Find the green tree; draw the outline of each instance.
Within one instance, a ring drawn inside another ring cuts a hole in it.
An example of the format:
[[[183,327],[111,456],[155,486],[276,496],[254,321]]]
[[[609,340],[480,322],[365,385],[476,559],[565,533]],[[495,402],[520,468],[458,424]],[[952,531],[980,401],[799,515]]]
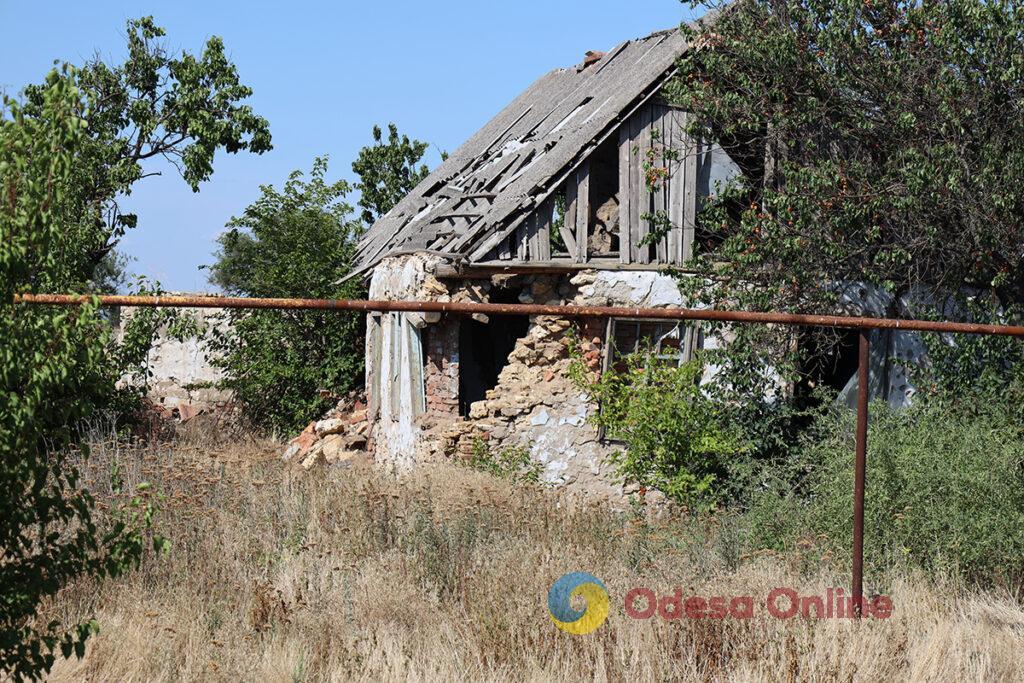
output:
[[[64,178],[54,208],[54,220],[61,224],[65,233],[58,265],[43,262],[51,255],[37,250],[26,257],[40,261],[29,268],[34,291],[58,292],[77,291],[108,293],[130,285],[126,272],[127,258],[115,249],[125,231],[138,225],[138,215],[121,211],[120,202],[143,178],[161,174],[160,165],[173,167],[195,192],[212,174],[214,157],[219,150],[234,153],[245,149],[258,154],[270,149],[269,125],[244,102],[253,92],[240,82],[236,67],[226,56],[223,43],[217,36],[208,40],[200,56],[185,51],[174,57],[160,41],[166,33],[149,16],[127,23],[127,56],[123,63],[111,65],[98,58],[66,72],[90,104],[74,154],[73,170]],[[166,324],[177,330],[187,328],[189,322],[175,310],[146,310],[133,317],[121,343],[111,342],[108,354],[106,392],[93,392],[92,399],[124,420],[132,420],[145,391],[147,351],[155,335]],[[26,87],[19,112],[27,119],[45,116],[50,82]],[[141,280],[132,287],[140,294],[159,293],[159,284]],[[128,375],[133,381],[117,389],[115,382]]]
[[[353,208],[343,200],[351,189],[347,181],[326,182],[327,158],[317,157],[306,180],[300,171],[293,172],[280,191],[271,186],[261,186],[262,196],[228,224],[228,230],[219,239],[220,247],[210,280],[232,294],[259,297],[358,298],[365,294],[360,282],[338,283],[352,268],[356,242],[362,233],[362,224],[351,218]],[[364,316],[358,313],[260,310],[230,312],[232,333],[221,336],[215,346],[223,355],[219,361],[227,375],[226,386],[234,391],[255,425],[290,432],[323,413],[331,404],[329,396],[361,385],[364,353]]]
[[[673,96],[733,152],[746,172],[741,186],[720,195],[703,221],[708,255],[725,267],[718,275],[740,283],[729,291],[751,306],[807,310],[836,309],[839,294],[822,283],[868,281],[898,295],[918,286],[943,294],[968,286],[988,290],[1006,305],[1024,298],[1024,199],[1019,190],[1024,177],[1024,107],[1019,95],[1024,83],[1024,38],[1018,29],[1024,17],[1024,3],[1017,1],[954,0],[947,2],[832,0],[757,0],[740,3],[693,37],[700,48],[683,57]]]
[[[370,225],[387,212],[422,180],[429,174],[427,166],[419,163],[428,146],[425,142],[410,139],[405,135],[400,135],[395,124],[388,123],[388,142],[383,142],[383,132],[379,126],[375,126],[372,131],[374,143],[361,149],[356,160],[352,163],[352,169],[361,179],[355,184],[361,195],[358,205],[363,209],[361,216],[365,224]]]
[[[1024,39],[1018,29],[1024,19],[1024,2],[969,0],[922,3],[904,0],[745,0],[723,9],[714,0],[700,5],[722,10],[714,21],[689,31],[692,48],[681,60],[669,93],[676,104],[694,113],[694,131],[721,142],[744,171],[737,183],[718,189],[699,216],[697,277],[681,279],[684,289],[699,303],[755,310],[849,313],[840,283],[866,282],[885,291],[895,300],[911,291],[941,300],[968,287],[982,292],[1004,311],[1024,299],[1024,197],[1019,190],[1024,178]],[[733,330],[738,339],[712,361],[725,367],[720,388],[735,389],[728,399],[751,418],[772,414],[779,418],[763,429],[765,443],[785,438],[786,402],[750,400],[771,393],[778,380],[763,371],[771,363],[787,381],[797,379],[800,359],[789,330],[750,326]],[[820,339],[814,346],[827,351],[834,336]]]
[[[34,679],[50,669],[57,656],[83,655],[85,641],[98,627],[93,620],[72,624],[39,621],[39,605],[75,580],[113,576],[138,563],[143,551],[143,527],[151,512],[140,495],[129,508],[105,522],[95,518],[93,498],[82,487],[72,460],[73,432],[94,406],[91,398],[108,380],[106,360],[107,328],[97,317],[95,305],[50,310],[13,303],[14,294],[64,284],[74,270],[65,256],[78,248],[75,234],[66,230],[62,218],[76,208],[75,178],[82,149],[88,146],[87,122],[92,112],[77,85],[77,74],[67,67],[50,75],[44,85],[35,89],[30,107],[5,97],[0,113],[0,340],[0,501],[4,510],[0,525],[0,670],[17,679]]]
[[[138,215],[121,211],[119,202],[141,179],[162,173],[152,164],[160,159],[172,165],[194,191],[213,174],[213,161],[218,149],[233,153],[245,150],[260,154],[272,148],[268,122],[243,103],[253,91],[240,82],[236,67],[228,58],[221,38],[209,38],[200,56],[185,51],[173,57],[160,40],[166,33],[150,16],[127,22],[127,59],[121,64],[111,66],[96,57],[73,72],[79,88],[92,99],[93,105],[75,155],[74,170],[66,180],[65,201],[74,211],[64,212],[60,219],[74,236],[73,249],[66,254],[69,280],[58,287],[83,290],[95,279],[102,283],[110,265],[110,255],[125,231],[138,225]],[[29,117],[42,114],[47,85],[26,87],[24,113]]]

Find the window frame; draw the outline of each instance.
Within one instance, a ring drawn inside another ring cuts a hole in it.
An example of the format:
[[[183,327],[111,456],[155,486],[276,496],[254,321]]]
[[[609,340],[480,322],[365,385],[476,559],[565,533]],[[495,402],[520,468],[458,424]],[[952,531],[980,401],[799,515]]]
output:
[[[664,334],[659,337],[655,358],[664,360],[677,359],[677,367],[691,360],[700,337],[699,325],[694,324],[687,325],[683,320],[673,322],[664,320],[638,317],[610,317],[607,322],[605,333],[605,343],[602,356],[601,374],[612,371],[617,351],[615,342],[616,326],[621,323],[637,324],[636,342],[633,349],[619,356],[634,353],[640,348],[640,326],[645,323],[665,326],[680,331],[678,353],[669,355],[661,353],[661,341],[669,335]],[[598,438],[600,442],[612,444],[626,444],[625,440],[609,438],[603,425],[598,428]],[[599,403],[598,412],[603,411],[603,406]]]

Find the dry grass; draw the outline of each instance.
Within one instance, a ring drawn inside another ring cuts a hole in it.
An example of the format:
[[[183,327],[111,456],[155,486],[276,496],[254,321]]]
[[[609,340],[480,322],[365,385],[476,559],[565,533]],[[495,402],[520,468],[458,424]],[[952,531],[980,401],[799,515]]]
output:
[[[65,618],[95,613],[102,627],[83,660],[59,663],[51,678],[56,681],[285,680],[626,680],[1017,680],[1024,639],[1024,611],[1014,600],[908,576],[890,577],[871,586],[892,596],[895,608],[891,619],[857,624],[844,620],[779,620],[767,616],[761,604],[753,620],[634,620],[625,615],[621,599],[631,586],[649,586],[664,594],[679,585],[685,594],[765,596],[774,586],[792,586],[804,595],[847,584],[845,575],[810,566],[799,555],[742,557],[739,542],[729,531],[672,520],[650,525],[629,514],[578,505],[549,491],[516,487],[461,468],[438,469],[399,481],[365,468],[302,473],[284,469],[275,459],[277,445],[242,440],[216,449],[186,444],[140,449],[97,448],[90,464],[91,476],[100,490],[113,461],[127,482],[153,481],[166,497],[160,523],[175,545],[170,557],[149,559],[143,570],[98,588],[80,585],[64,594],[52,610]],[[591,636],[572,636],[558,631],[548,619],[546,591],[559,575],[580,569],[602,578],[613,597],[609,621]]]

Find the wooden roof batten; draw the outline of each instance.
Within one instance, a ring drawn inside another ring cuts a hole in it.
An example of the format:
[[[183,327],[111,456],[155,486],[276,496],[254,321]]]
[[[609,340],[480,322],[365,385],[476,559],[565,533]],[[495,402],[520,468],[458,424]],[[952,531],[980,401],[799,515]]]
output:
[[[674,29],[621,43],[593,64],[548,72],[520,94],[367,231],[357,248],[357,275],[365,273],[386,256],[428,250],[465,264],[485,261],[580,167],[600,144],[618,131],[620,125],[654,96],[674,70],[675,61],[688,47],[681,30]]]

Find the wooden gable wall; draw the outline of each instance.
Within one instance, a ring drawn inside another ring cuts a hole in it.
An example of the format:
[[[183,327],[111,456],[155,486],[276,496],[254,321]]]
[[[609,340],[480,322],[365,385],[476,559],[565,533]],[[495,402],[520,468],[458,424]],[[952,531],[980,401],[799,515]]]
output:
[[[551,245],[555,196],[549,197],[505,240],[494,249],[487,260],[514,262],[548,262],[646,264],[681,264],[692,255],[695,221],[700,195],[698,190],[701,161],[708,151],[708,146],[692,139],[685,131],[688,114],[664,103],[653,101],[644,105],[621,125],[611,144],[618,144],[618,167],[599,167],[592,152],[569,176],[564,187],[564,219],[559,236],[567,251],[555,254]],[[618,254],[591,253],[588,237],[597,208],[591,203],[593,182],[598,173],[618,173]],[[649,216],[664,211],[673,228],[655,244],[640,244],[653,228]],[[653,168],[666,169],[667,176],[655,184],[653,191],[648,185],[645,176]]]

